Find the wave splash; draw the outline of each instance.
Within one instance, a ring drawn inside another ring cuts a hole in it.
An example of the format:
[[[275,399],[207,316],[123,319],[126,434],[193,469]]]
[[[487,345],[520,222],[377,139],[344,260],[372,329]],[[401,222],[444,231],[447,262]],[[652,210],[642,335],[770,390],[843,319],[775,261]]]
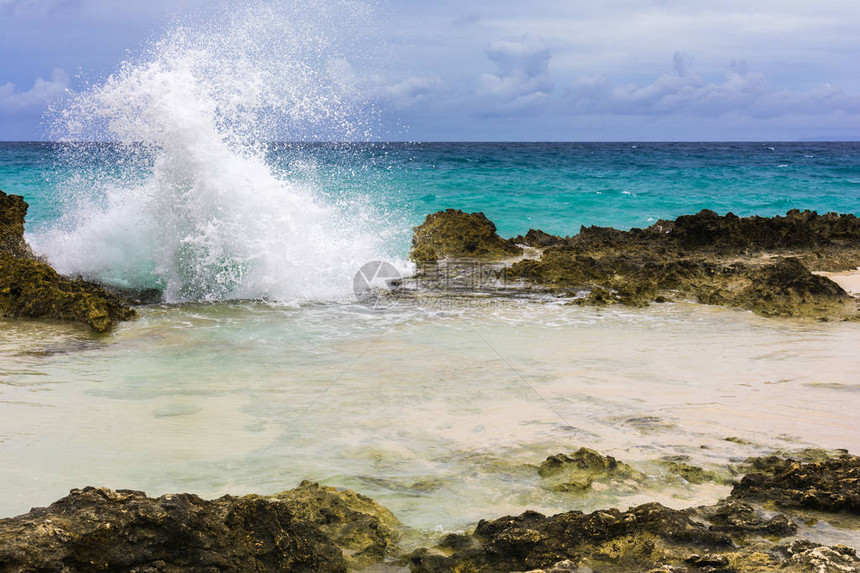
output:
[[[341,22],[356,22],[356,13],[344,14],[344,4],[305,0],[280,8],[259,3],[200,26],[176,26],[136,61],[126,62],[104,82],[79,96],[63,111],[56,125],[67,143],[65,157],[73,176],[62,184],[65,215],[56,226],[32,238],[33,245],[63,273],[87,276],[125,287],[161,287],[168,302],[246,298],[284,300],[329,298],[350,292],[353,275],[362,263],[382,257],[380,235],[366,222],[374,220],[373,208],[361,200],[349,205],[327,203],[311,184],[292,182],[266,162],[267,142],[282,140],[349,140],[367,136],[367,130],[335,71],[343,67],[344,55],[330,33]]]

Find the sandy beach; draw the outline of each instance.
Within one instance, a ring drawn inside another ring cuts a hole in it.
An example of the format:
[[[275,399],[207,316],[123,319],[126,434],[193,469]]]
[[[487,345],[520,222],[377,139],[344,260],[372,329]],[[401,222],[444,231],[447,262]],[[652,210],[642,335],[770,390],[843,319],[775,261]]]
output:
[[[854,271],[832,272],[816,272],[817,275],[826,277],[837,283],[841,287],[849,294],[856,297],[860,296],[860,268]]]

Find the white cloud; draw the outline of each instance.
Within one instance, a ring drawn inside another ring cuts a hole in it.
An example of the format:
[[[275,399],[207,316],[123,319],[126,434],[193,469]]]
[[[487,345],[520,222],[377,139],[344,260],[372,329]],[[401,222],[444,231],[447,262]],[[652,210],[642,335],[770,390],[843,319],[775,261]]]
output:
[[[527,36],[518,41],[498,41],[491,43],[487,51],[488,58],[495,63],[498,72],[494,74],[485,73],[479,77],[477,95],[496,99],[503,109],[520,110],[536,105],[548,99],[553,89],[553,84],[549,70],[551,54],[544,42],[536,36]]]
[[[602,75],[581,78],[575,81],[566,92],[569,109],[583,113],[610,113],[628,115],[652,115],[683,114],[701,116],[710,116],[730,113],[757,118],[775,117],[787,114],[814,115],[842,112],[860,113],[860,96],[828,85],[805,91],[780,90],[770,85],[762,74],[750,71],[745,61],[734,61],[720,81],[707,82],[694,71],[692,58],[677,52],[674,57],[674,74],[662,74],[652,82],[644,85],[629,84],[616,86],[611,79]]]
[[[409,76],[402,80],[391,83],[378,74],[357,72],[353,65],[344,57],[336,57],[328,60],[326,64],[326,73],[343,95],[358,103],[364,103],[371,101],[400,108],[407,108],[418,104],[427,103],[432,96],[445,90],[445,82],[437,76]]]
[[[51,15],[57,13],[65,13],[77,11],[82,4],[82,0],[0,0],[0,13],[9,16],[42,17]]]
[[[64,70],[54,69],[49,80],[41,78],[36,79],[32,88],[26,91],[21,91],[12,83],[8,82],[0,87],[0,112],[17,113],[40,111],[44,109],[46,105],[66,97],[69,92],[69,76]]]
[[[445,84],[441,79],[435,76],[428,76],[424,77],[410,77],[401,82],[384,88],[382,96],[398,107],[409,107],[418,104],[427,102],[433,96],[445,90]]]

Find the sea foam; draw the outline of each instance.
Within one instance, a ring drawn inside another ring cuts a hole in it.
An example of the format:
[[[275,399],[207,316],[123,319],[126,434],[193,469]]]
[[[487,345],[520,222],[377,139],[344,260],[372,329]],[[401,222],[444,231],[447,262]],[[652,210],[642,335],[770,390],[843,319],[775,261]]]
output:
[[[364,263],[381,257],[382,244],[369,221],[375,220],[372,207],[359,201],[346,206],[327,203],[310,183],[295,183],[265,162],[266,145],[275,140],[349,140],[367,137],[367,128],[348,89],[332,71],[342,69],[345,55],[334,34],[340,21],[354,22],[359,5],[301,0],[286,7],[255,3],[230,11],[204,24],[175,26],[138,58],[124,63],[115,74],[75,98],[54,123],[65,142],[64,167],[74,174],[61,184],[66,213],[56,225],[30,240],[63,273],[92,277],[126,287],[161,287],[167,301],[261,298],[283,300],[328,298],[350,293],[353,274]]]

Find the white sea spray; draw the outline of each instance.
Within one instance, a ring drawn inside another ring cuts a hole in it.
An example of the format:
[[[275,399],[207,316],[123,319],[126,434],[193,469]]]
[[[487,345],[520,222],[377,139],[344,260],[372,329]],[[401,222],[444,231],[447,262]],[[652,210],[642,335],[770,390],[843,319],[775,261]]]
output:
[[[353,88],[345,87],[332,64],[349,57],[347,39],[364,9],[360,4],[318,0],[276,4],[252,3],[231,9],[205,23],[176,25],[141,56],[124,62],[114,74],[75,98],[57,119],[56,130],[67,143],[64,158],[75,175],[62,183],[66,214],[54,227],[32,238],[35,246],[61,273],[82,275],[129,287],[159,286],[168,301],[262,298],[284,300],[329,298],[350,293],[353,275],[362,263],[382,257],[382,241],[370,222],[375,219],[372,206],[358,201],[346,205],[327,202],[305,176],[300,184],[266,162],[267,145],[278,140],[348,141],[367,138],[369,127]]]

